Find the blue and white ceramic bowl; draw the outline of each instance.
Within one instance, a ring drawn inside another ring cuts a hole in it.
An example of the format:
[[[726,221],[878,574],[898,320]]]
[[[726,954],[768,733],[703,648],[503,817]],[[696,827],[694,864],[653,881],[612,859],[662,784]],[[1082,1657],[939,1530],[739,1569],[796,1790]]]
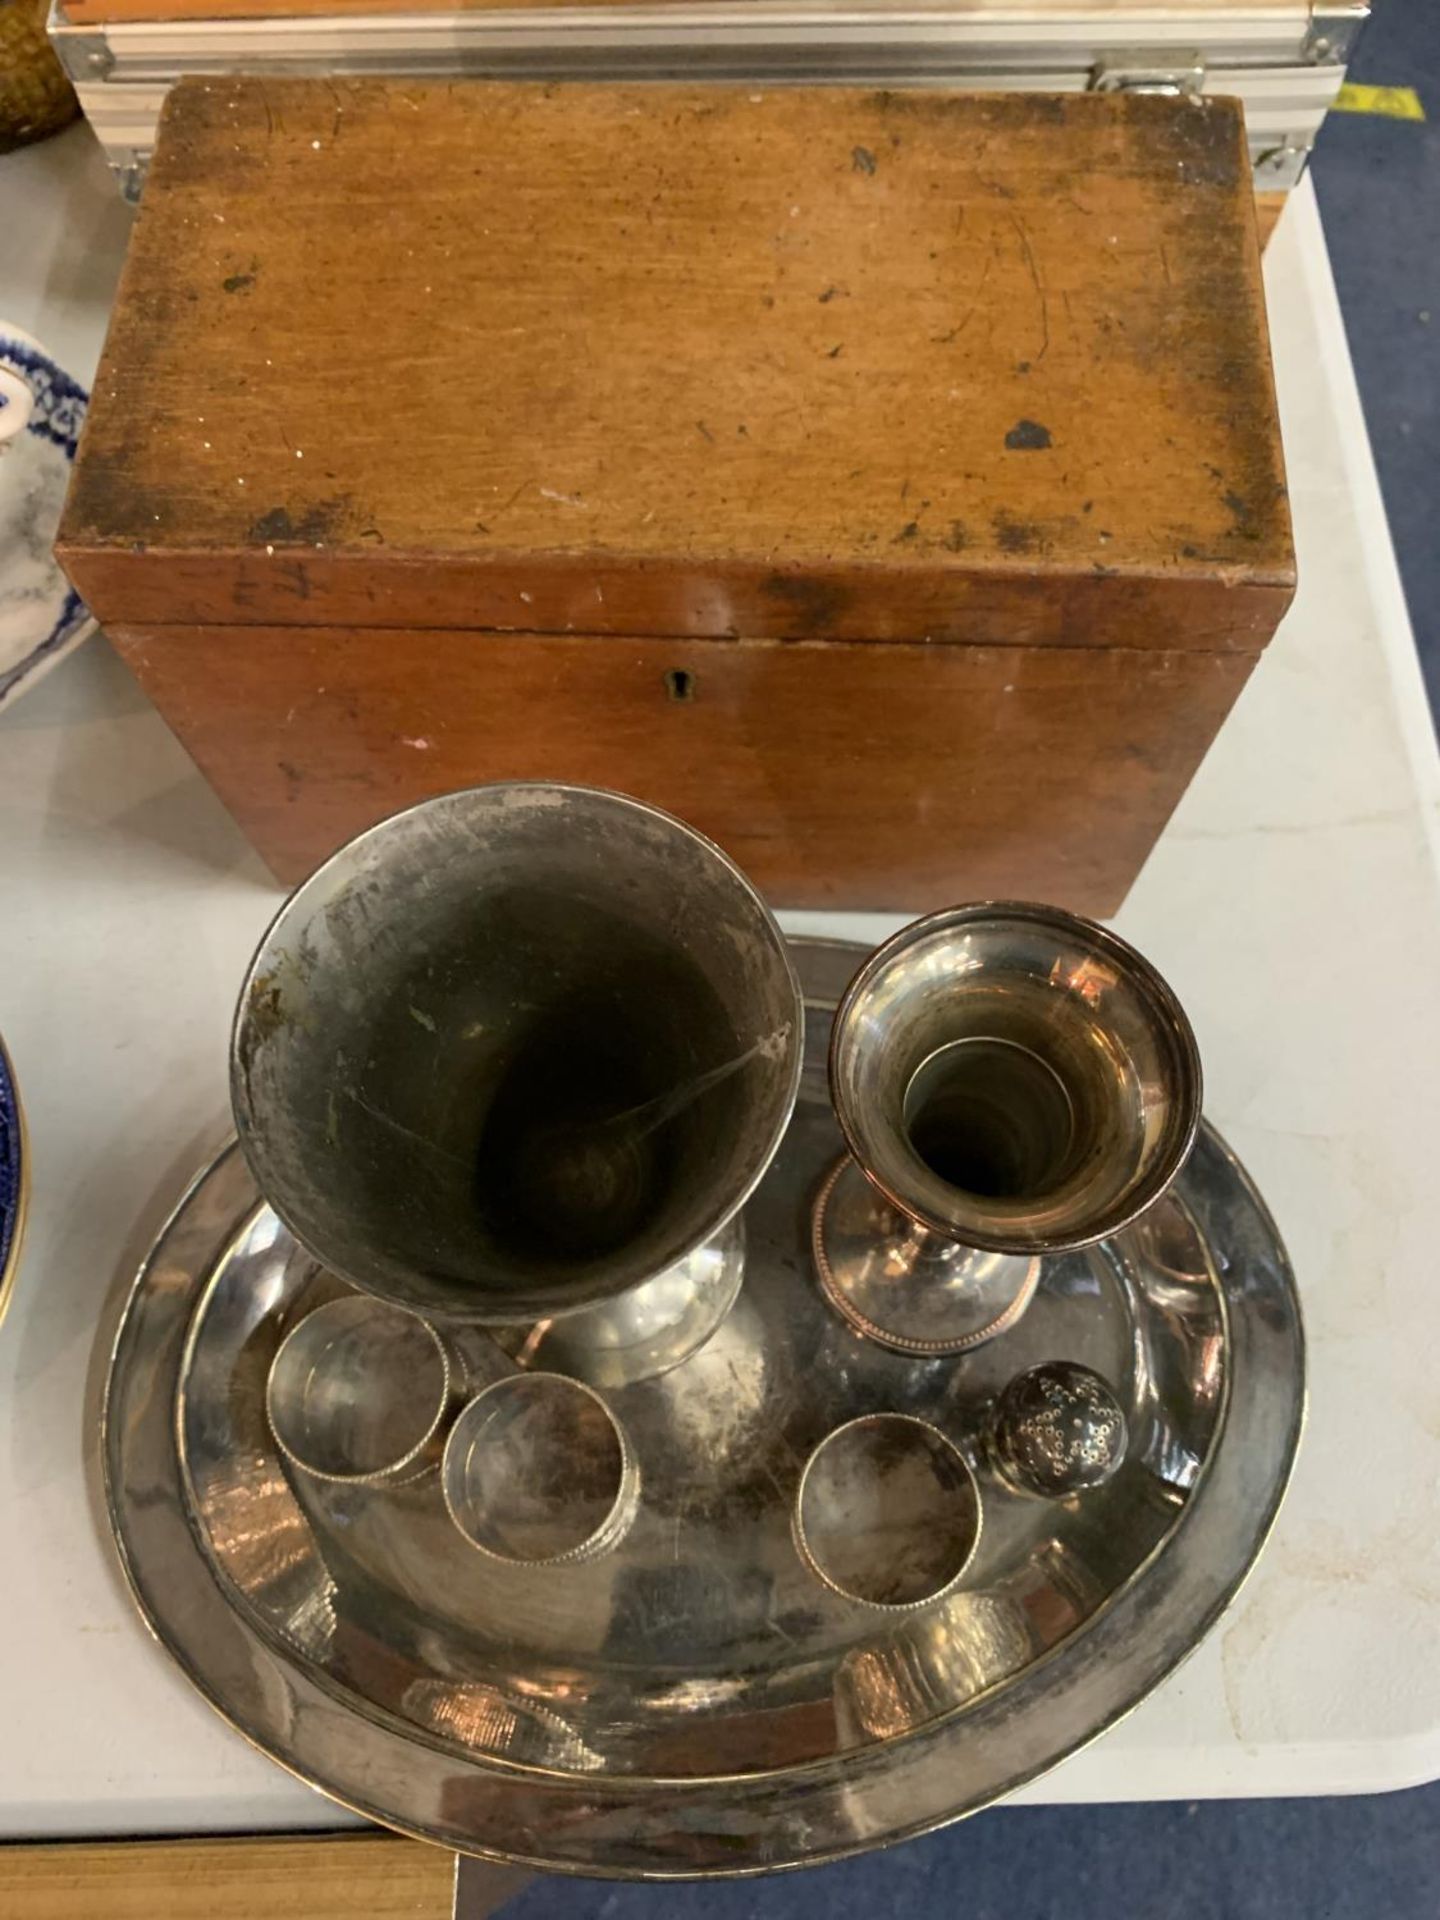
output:
[[[0,708],[17,697],[93,631],[95,622],[55,561],[52,550],[88,400],[86,390],[58,366],[37,340],[7,322],[0,321]]]
[[[25,1131],[14,1074],[4,1047],[0,1042],[0,1319],[4,1316],[19,1261],[26,1209],[28,1170]]]

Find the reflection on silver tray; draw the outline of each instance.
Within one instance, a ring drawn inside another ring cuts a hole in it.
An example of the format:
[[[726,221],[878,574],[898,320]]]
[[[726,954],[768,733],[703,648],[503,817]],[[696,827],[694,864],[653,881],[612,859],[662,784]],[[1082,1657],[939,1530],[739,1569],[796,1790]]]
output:
[[[139,1278],[111,1363],[104,1448],[111,1517],[140,1610],[191,1679],[229,1721],[293,1772],[371,1817],[446,1845],[552,1869],[648,1878],[734,1873],[819,1861],[916,1833],[973,1811],[1052,1765],[1124,1714],[1189,1652],[1238,1587],[1274,1519],[1299,1436],[1304,1353],[1293,1281],[1273,1226],[1237,1164],[1208,1128],[1169,1195],[1140,1223],[1103,1245],[1049,1260],[1033,1306],[1010,1332],[959,1358],[909,1358],[859,1336],[827,1306],[809,1263],[809,1207],[840,1146],[823,1079],[827,1018],[861,951],[838,943],[795,942],[809,1017],[803,1090],[785,1145],[745,1213],[749,1253],[740,1299],[709,1344],[671,1372],[604,1394],[635,1448],[643,1493],[629,1531],[607,1555],[566,1565],[508,1565],[475,1553],[448,1520],[436,1476],[396,1489],[321,1483],[286,1468],[264,1419],[265,1376],[279,1341],[302,1313],[339,1291],[265,1210],[234,1148],[192,1186]],[[974,1559],[953,1591],[908,1612],[857,1605],[824,1587],[796,1552],[790,1519],[801,1468],[816,1442],[844,1421],[881,1410],[918,1415],[958,1444],[979,1485],[985,1523]],[[990,1436],[995,1400],[1017,1374],[1056,1359],[1082,1363],[1114,1388],[1130,1436],[1122,1464],[1103,1484],[1063,1499],[1039,1499],[1000,1473]],[[472,1391],[515,1366],[481,1331],[461,1335]]]

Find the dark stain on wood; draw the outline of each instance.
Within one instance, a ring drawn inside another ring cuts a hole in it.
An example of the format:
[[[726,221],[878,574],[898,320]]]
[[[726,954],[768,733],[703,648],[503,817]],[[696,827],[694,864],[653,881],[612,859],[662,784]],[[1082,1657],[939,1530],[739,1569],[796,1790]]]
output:
[[[278,545],[284,544],[313,546],[334,537],[339,530],[348,502],[347,497],[336,497],[292,510],[284,506],[272,507],[252,521],[247,531],[247,539],[252,543]]]
[[[786,609],[794,623],[790,637],[808,638],[822,636],[832,629],[845,612],[849,599],[848,593],[838,585],[805,574],[773,572],[763,581],[763,591],[768,601]]]
[[[1230,115],[1212,110],[1219,103],[1203,98],[1184,102],[1189,110],[1177,121],[1175,130],[1176,168],[1179,184],[1188,189],[1234,190],[1248,175],[1248,155],[1242,144],[1242,135]],[[1133,104],[1136,96],[1124,96]]]
[[[995,539],[1000,550],[1008,555],[1033,554],[1040,550],[1043,543],[1039,529],[1031,523],[1021,520],[1002,510],[996,513],[992,522]]]
[[[1245,538],[1259,537],[1255,514],[1250,502],[1232,488],[1227,490],[1222,497],[1225,505],[1233,516],[1237,530]]]

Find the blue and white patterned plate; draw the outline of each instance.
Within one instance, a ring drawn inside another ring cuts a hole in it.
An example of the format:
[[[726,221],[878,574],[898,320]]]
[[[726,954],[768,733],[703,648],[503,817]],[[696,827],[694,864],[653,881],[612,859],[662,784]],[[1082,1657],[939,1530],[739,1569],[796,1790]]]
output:
[[[0,321],[0,369],[19,377],[30,390],[31,408],[23,431],[0,441],[0,708],[20,695],[95,628],[95,622],[53,558],[52,550],[88,400],[87,391],[60,368],[37,341],[8,322]],[[20,403],[0,396],[0,406]]]
[[[24,1126],[14,1074],[4,1047],[0,1042],[0,1319],[4,1315],[19,1260],[26,1204],[28,1172]]]

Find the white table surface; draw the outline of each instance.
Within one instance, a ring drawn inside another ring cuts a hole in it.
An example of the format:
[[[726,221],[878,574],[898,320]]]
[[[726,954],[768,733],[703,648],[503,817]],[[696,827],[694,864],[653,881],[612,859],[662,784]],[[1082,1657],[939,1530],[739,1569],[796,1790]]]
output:
[[[1299,1468],[1273,1540],[1242,1597],[1192,1660],[1120,1728],[1023,1794],[1029,1802],[1337,1792],[1398,1787],[1440,1775],[1440,1378],[1435,1362],[1440,1228],[1440,892],[1436,854],[1440,774],[1312,196],[1302,189],[1283,219],[1266,263],[1302,580],[1299,596],[1116,922],[1160,964],[1190,1008],[1206,1059],[1208,1110],[1252,1170],[1283,1228],[1300,1278],[1311,1345],[1310,1416]],[[0,1836],[335,1827],[349,1818],[244,1745],[191,1691],[137,1622],[118,1578],[100,1505],[95,1420],[108,1340],[128,1278],[187,1175],[226,1136],[225,1041],[233,993],[278,892],[186,756],[102,641],[90,643],[0,722],[0,1019],[22,1083],[32,1134],[35,1207],[17,1295],[0,1337]],[[0,314],[40,334],[81,379],[92,375],[128,221],[84,128],[0,164]],[[803,915],[792,926],[877,938],[893,920]]]

